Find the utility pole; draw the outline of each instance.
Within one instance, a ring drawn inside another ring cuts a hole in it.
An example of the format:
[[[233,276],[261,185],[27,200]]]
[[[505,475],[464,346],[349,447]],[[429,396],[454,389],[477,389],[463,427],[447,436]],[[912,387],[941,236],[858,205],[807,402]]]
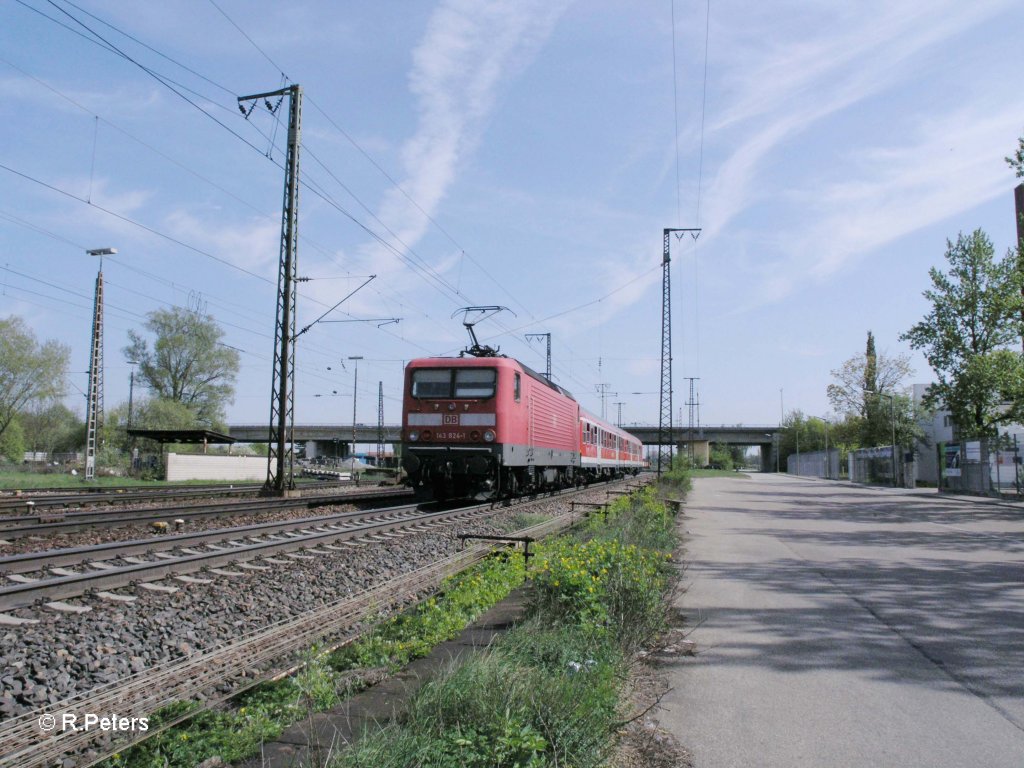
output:
[[[353,473],[355,469],[354,463],[355,459],[357,435],[357,410],[358,388],[358,361],[364,358],[361,356],[349,356],[348,359],[354,362],[353,406],[352,429],[352,446],[350,456],[353,461]]]
[[[689,232],[695,241],[699,234],[700,228],[681,229],[677,228],[664,228],[663,233],[662,335],[659,427],[658,438],[659,451],[657,473],[660,478],[662,470],[664,446],[668,444],[668,465],[670,469],[673,449],[672,438],[672,358],[671,325],[670,241],[670,235],[675,232],[677,239],[681,239],[684,232]]]
[[[136,361],[127,361],[132,367],[130,371],[130,383],[128,407],[127,422],[127,428],[131,429],[132,425],[133,407],[133,400],[134,380],[135,366],[139,363]]]
[[[617,408],[617,419],[616,424],[620,429],[622,426],[622,407],[624,404],[624,402],[621,401],[613,403]]]
[[[295,84],[276,91],[239,97],[239,107],[247,119],[261,98],[271,112],[276,111],[281,101],[272,107],[268,99],[276,97],[289,99],[288,140],[286,158],[284,196],[280,248],[274,351],[274,376],[272,384],[267,477],[262,492],[266,495],[283,495],[294,489],[294,454],[293,445],[294,411],[294,375],[295,361],[297,256],[298,228],[299,160],[302,91],[300,85]],[[254,102],[247,112],[242,104],[249,101]]]
[[[1018,251],[1017,255],[1018,261],[1018,270],[1024,274],[1024,183],[1017,185],[1014,191],[1015,197],[1016,226]],[[1022,351],[1024,351],[1024,335],[1022,335]],[[1024,310],[1022,310],[1022,322],[1024,322]],[[1023,297],[1024,295],[1024,286],[1021,291]]]
[[[784,425],[784,411],[783,388],[780,388],[780,425],[778,435],[778,449],[776,452],[776,472],[779,474],[780,470],[781,448],[782,444],[782,432]]]
[[[543,333],[529,333],[524,336],[529,341],[536,339],[546,339],[546,371],[545,375],[549,383],[552,379],[552,365],[551,342],[551,332],[545,332]]]
[[[379,380],[378,387],[378,420],[377,443],[377,468],[383,467],[385,449],[384,432],[384,409],[383,382]]]
[[[601,419],[607,419],[606,406],[607,395],[609,394],[608,389],[609,384],[602,382],[596,385],[597,391],[601,399]],[[617,394],[616,392],[611,394]]]
[[[103,417],[103,286],[102,256],[116,254],[117,250],[113,248],[99,248],[85,251],[89,255],[100,257],[100,265],[95,283],[94,308],[87,399],[87,427],[85,481],[95,480],[96,454],[102,437]]]

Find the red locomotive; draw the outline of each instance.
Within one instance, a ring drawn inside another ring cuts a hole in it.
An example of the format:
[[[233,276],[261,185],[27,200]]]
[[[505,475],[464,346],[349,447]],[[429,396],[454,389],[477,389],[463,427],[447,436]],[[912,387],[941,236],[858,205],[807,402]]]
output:
[[[461,358],[427,358],[411,361],[406,368],[403,410],[403,466],[419,495],[439,499],[473,497],[487,499],[576,485],[595,479],[637,473],[645,464],[639,439],[582,410],[571,394],[512,358],[496,356]]]

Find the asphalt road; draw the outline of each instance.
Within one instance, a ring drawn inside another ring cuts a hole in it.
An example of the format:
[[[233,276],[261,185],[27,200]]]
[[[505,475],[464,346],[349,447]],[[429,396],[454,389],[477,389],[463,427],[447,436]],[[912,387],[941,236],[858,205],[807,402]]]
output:
[[[693,752],[696,768],[764,766],[778,768],[868,766],[988,768],[1024,766],[1024,508],[775,475],[755,475],[750,478],[699,478],[685,508],[689,568],[684,578],[689,588],[677,601],[691,627],[698,654],[669,665],[671,690],[657,714],[662,724]]]

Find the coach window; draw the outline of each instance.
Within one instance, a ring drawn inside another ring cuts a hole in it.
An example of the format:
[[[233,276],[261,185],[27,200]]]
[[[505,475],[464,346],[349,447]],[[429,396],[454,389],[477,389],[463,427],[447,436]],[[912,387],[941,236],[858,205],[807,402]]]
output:
[[[493,397],[495,392],[496,370],[489,368],[467,368],[463,369],[455,369],[454,398],[474,398],[483,399]]]
[[[521,396],[521,378],[520,373],[516,372],[514,375],[514,399],[516,402],[520,402]]]

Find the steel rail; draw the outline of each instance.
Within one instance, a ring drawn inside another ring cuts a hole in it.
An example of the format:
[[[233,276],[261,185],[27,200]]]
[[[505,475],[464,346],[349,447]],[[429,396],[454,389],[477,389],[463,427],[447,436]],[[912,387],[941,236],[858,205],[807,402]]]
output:
[[[232,486],[220,485],[156,488],[143,488],[128,486],[115,488],[59,489],[33,489],[23,490],[16,495],[8,491],[0,491],[0,510],[24,508],[30,501],[37,507],[99,505],[104,504],[108,505],[178,498],[255,495],[263,485],[237,484]],[[318,490],[326,488],[353,487],[351,481],[313,481],[298,484],[299,490]]]
[[[129,512],[124,510],[111,510],[103,511],[85,510],[63,513],[47,513],[0,518],[0,537],[8,539],[20,538],[31,535],[44,535],[134,524],[164,521],[177,518],[187,519],[236,515],[305,507],[310,508],[345,503],[357,503],[407,495],[409,491],[388,489],[354,494],[340,494],[311,496],[288,499],[278,499],[227,503],[199,506],[194,505],[137,509]]]
[[[48,768],[69,753],[78,755],[91,745],[95,754],[78,767],[87,768],[118,752],[275,676],[274,662],[294,656],[322,639],[333,638],[350,641],[373,625],[366,621],[384,609],[394,608],[405,600],[435,589],[449,576],[486,557],[494,548],[484,543],[469,546],[465,550],[350,597],[346,597],[299,617],[283,620],[224,645],[96,688],[52,705],[26,713],[0,725],[0,768]],[[145,717],[172,703],[192,700],[203,694],[199,707],[144,733],[133,732],[116,741],[96,747],[97,734],[81,731],[43,732],[38,723],[43,714],[53,715],[59,724],[64,714],[113,713]],[[568,513],[515,533],[539,539],[571,526],[579,517]]]
[[[338,540],[353,539],[415,526],[472,516],[491,511],[490,504],[472,507],[362,523],[331,530],[316,530],[290,538],[251,542],[227,549],[191,554],[178,555],[171,559],[112,567],[108,569],[42,579],[36,581],[0,586],[0,612],[31,606],[41,601],[53,601],[79,596],[94,590],[108,590],[219,567],[236,562],[244,562],[280,552],[288,552]]]
[[[37,551],[0,557],[0,576],[44,571],[50,568],[83,565],[97,561],[163,552],[178,548],[204,545],[234,539],[295,531],[317,526],[329,526],[360,519],[374,519],[404,514],[417,509],[416,504],[299,518],[194,532],[171,534],[164,536],[104,543],[86,546]]]

